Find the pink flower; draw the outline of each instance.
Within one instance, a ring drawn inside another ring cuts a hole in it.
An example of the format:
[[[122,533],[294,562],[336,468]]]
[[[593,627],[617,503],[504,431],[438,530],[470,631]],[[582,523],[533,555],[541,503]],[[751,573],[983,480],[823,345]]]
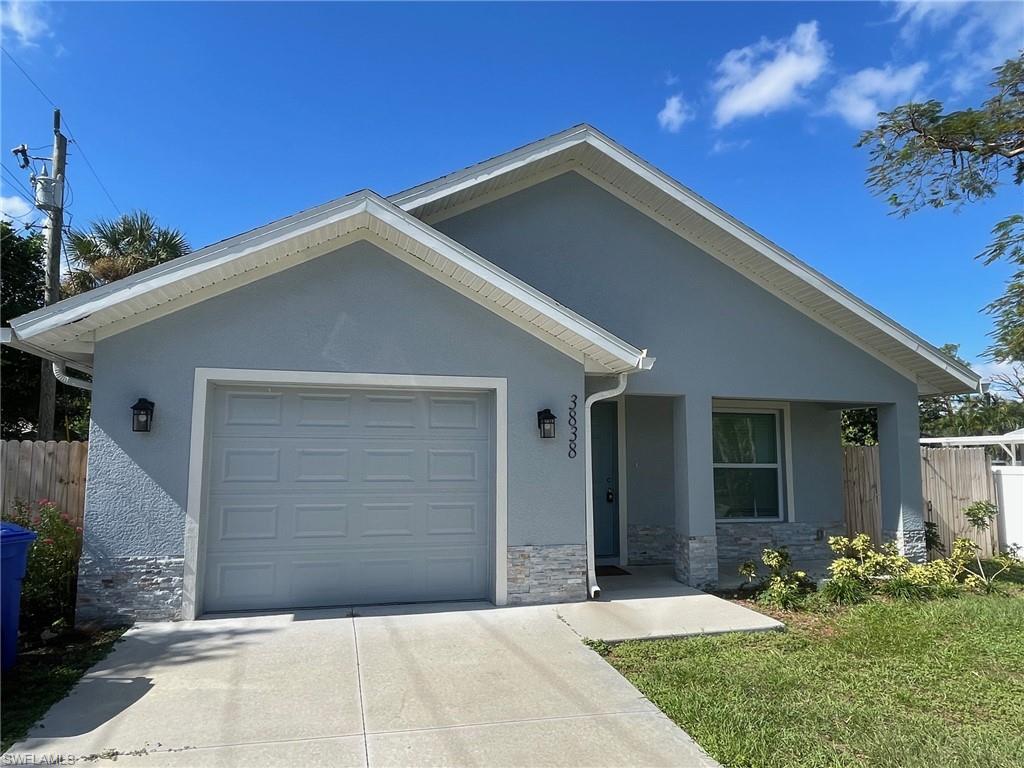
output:
[[[53,544],[54,540],[48,537],[43,539],[43,543],[49,545]]]
[[[34,525],[38,525],[40,522],[41,518],[39,514],[34,514],[31,518],[31,523]]]
[[[75,530],[76,530],[77,533],[82,534],[83,532],[83,528],[80,526],[76,526]]]
[[[37,501],[38,505],[43,506],[50,505],[52,502],[48,499],[44,498]]]

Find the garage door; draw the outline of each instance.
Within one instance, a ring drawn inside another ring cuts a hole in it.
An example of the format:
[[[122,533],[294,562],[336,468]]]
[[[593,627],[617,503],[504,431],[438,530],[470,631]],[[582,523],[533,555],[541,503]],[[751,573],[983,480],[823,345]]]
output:
[[[493,453],[491,439],[492,407],[488,393],[381,389],[355,390],[216,386],[210,394],[203,603],[206,611],[212,611],[488,598],[491,569]]]

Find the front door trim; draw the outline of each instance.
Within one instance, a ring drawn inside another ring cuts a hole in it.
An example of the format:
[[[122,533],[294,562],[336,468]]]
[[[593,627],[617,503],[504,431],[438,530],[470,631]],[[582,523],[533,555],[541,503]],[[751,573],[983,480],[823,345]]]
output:
[[[204,514],[207,417],[207,406],[211,384],[254,385],[314,385],[364,388],[387,387],[492,391],[495,398],[495,516],[493,601],[498,606],[507,604],[507,503],[508,487],[507,464],[507,382],[506,378],[488,377],[354,373],[319,371],[291,371],[256,369],[196,368],[194,382],[188,484],[184,538],[184,575],[182,601],[182,619],[194,620],[201,614],[203,581],[202,530],[205,521]]]

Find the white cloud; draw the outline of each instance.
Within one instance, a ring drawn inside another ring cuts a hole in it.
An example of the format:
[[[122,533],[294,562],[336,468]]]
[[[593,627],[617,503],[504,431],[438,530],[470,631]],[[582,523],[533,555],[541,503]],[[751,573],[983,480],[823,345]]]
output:
[[[22,197],[15,195],[10,196],[0,195],[0,216],[8,220],[24,220],[34,210]]]
[[[964,94],[979,84],[987,84],[992,78],[992,69],[1008,59],[1016,56],[1024,43],[1024,2],[964,2],[960,0],[951,0],[947,2],[899,2],[892,20],[901,24],[900,35],[909,44],[915,43],[923,31],[934,33],[955,24],[955,31],[943,57],[949,68],[943,79],[949,82],[956,94]]]
[[[720,154],[732,151],[738,151],[746,148],[751,143],[751,139],[744,139],[732,141],[723,140],[719,138],[714,141],[711,150],[712,154]]]
[[[12,33],[22,46],[31,46],[36,44],[38,40],[51,34],[47,7],[44,3],[32,0],[4,0],[0,5],[0,33]]]
[[[849,124],[857,128],[868,128],[875,124],[878,112],[891,107],[895,103],[912,96],[918,88],[928,69],[927,62],[919,62],[900,69],[887,64],[884,68],[866,68],[842,79],[829,93],[825,111],[842,116]]]
[[[694,118],[695,112],[689,103],[685,101],[682,94],[676,94],[667,98],[664,107],[657,113],[657,119],[661,128],[671,133],[678,133],[684,123],[688,122]]]
[[[892,20],[902,24],[900,32],[902,38],[908,42],[915,42],[923,27],[933,31],[946,25],[960,12],[967,0],[899,0]]]
[[[680,83],[680,77],[672,72],[667,72],[664,78],[664,83],[666,87],[672,87]]]
[[[788,107],[801,100],[804,89],[813,83],[826,71],[829,60],[829,45],[819,38],[817,21],[797,25],[790,38],[769,41],[763,38],[755,44],[728,51],[717,67],[718,76],[711,87],[720,94],[715,109],[715,122],[719,128],[739,118],[766,114]]]

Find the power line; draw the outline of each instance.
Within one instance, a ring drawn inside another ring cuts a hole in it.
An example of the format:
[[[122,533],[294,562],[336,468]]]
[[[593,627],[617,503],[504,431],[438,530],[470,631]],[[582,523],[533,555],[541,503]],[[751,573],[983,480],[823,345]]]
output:
[[[75,136],[65,116],[62,115],[63,124],[67,131],[70,139],[76,146],[83,160],[103,192],[111,204],[120,215],[121,210],[102,181],[88,157],[83,146]],[[54,109],[58,109],[56,104],[10,53],[7,49],[3,48],[3,52],[40,94]]]
[[[33,194],[16,175],[5,166],[2,166],[3,171],[8,175],[11,183],[18,187],[29,197],[34,198]],[[34,199],[33,199],[32,203],[34,208],[35,204]]]

